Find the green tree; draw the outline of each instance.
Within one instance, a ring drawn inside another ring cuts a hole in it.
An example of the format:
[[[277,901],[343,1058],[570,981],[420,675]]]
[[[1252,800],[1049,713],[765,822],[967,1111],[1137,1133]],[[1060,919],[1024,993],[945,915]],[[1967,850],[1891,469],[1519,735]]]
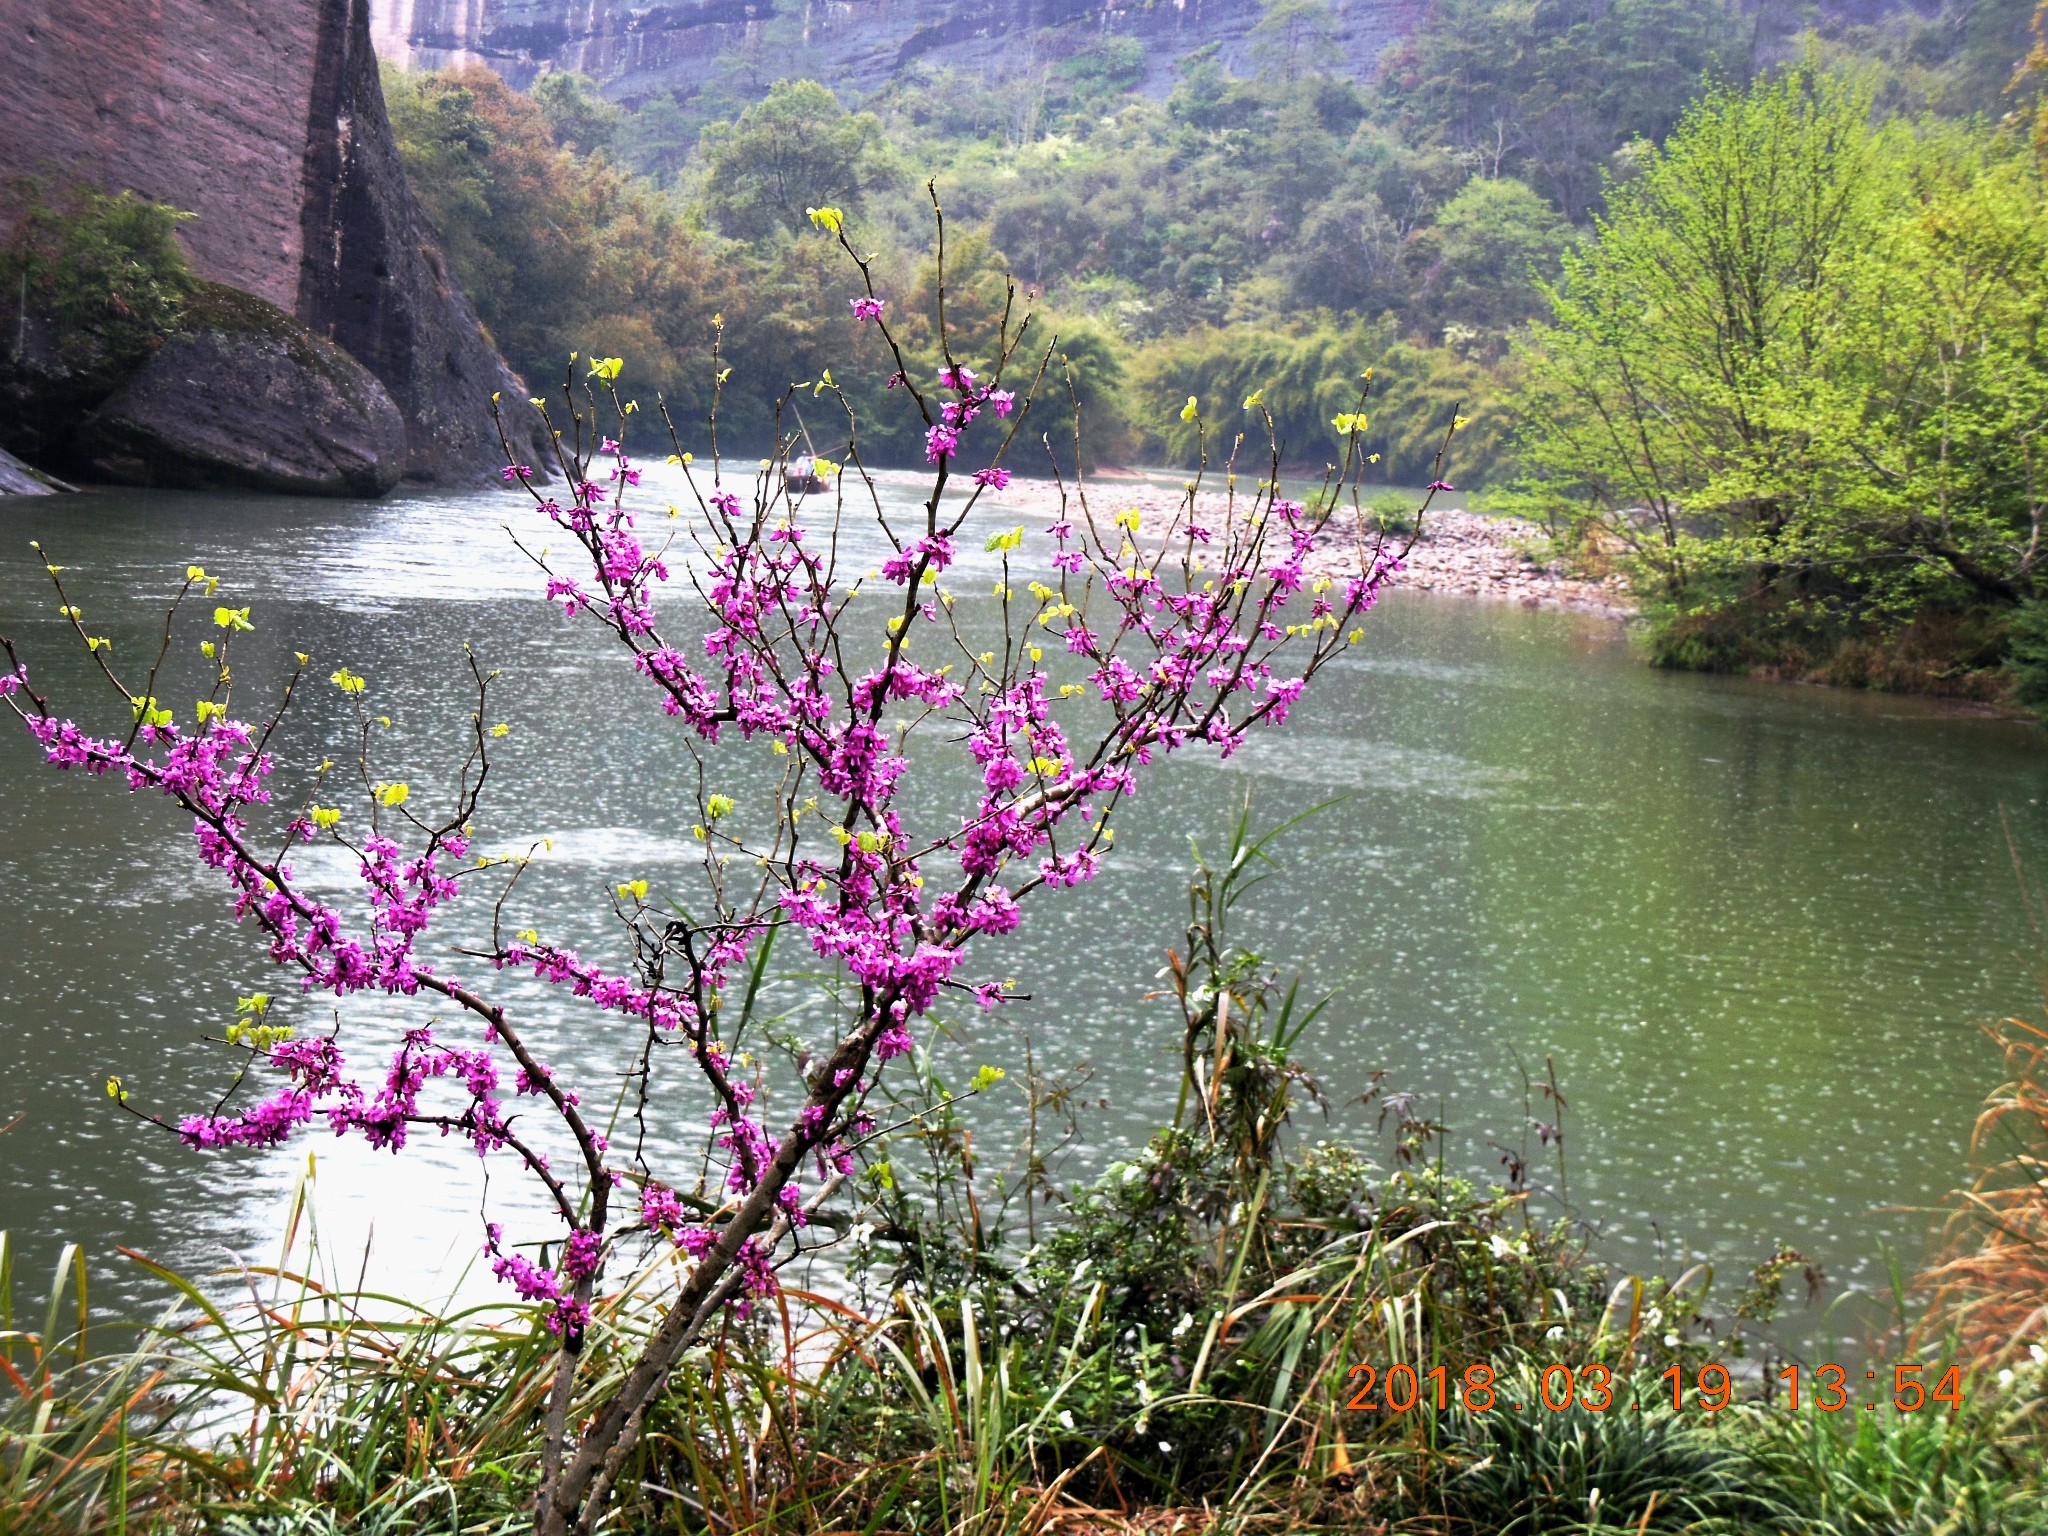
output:
[[[1307,211],[1299,234],[1276,259],[1275,265],[1284,282],[1289,303],[1298,310],[1328,309],[1341,312],[1375,314],[1403,302],[1406,292],[1401,269],[1407,242],[1375,192],[1353,181],[1334,189]]]
[[[2002,606],[2036,594],[2048,482],[2048,207],[2037,166],[1975,128],[1922,122],[1899,155],[1899,184],[1878,234],[1849,267],[1844,303],[1830,338],[1815,436],[1825,494],[1804,533],[1803,560],[1868,569],[1859,584],[1869,605],[1902,616],[1956,593]]]
[[[1524,183],[1510,178],[1474,178],[1441,210],[1423,250],[1429,267],[1422,295],[1435,330],[1452,323],[1495,334],[1529,322],[1548,309],[1538,285],[1555,279],[1561,257],[1571,240],[1571,230],[1554,208]]]
[[[176,226],[194,216],[127,191],[110,195],[80,187],[58,207],[33,203],[0,258],[0,285],[8,311],[26,300],[27,314],[8,315],[19,324],[31,318],[50,324],[59,358],[65,365],[92,373],[119,372],[151,352],[178,327],[200,286],[176,237]]]
[[[735,122],[706,128],[700,147],[706,163],[706,206],[722,231],[741,240],[762,241],[779,232],[794,234],[807,226],[807,209],[832,205],[852,214],[861,211],[868,193],[890,180],[880,121],[870,113],[849,113],[830,90],[813,80],[784,80],[772,85],[765,98],[746,109]]]
[[[612,148],[625,115],[599,94],[596,83],[587,76],[568,71],[552,70],[541,75],[533,84],[529,95],[539,107],[556,144],[578,154],[587,155]]]
[[[1109,36],[1061,61],[1052,72],[1059,88],[1059,105],[1066,125],[1079,126],[1121,105],[1127,93],[1140,85],[1145,77],[1146,49],[1136,38]]]
[[[1338,18],[1326,0],[1263,0],[1261,19],[1252,27],[1251,58],[1264,75],[1293,83],[1306,73],[1323,73],[1337,54],[1340,31]]]
[[[973,366],[997,354],[1005,319],[1013,328],[1021,320],[1024,305],[1012,303],[1009,262],[993,245],[988,230],[971,228],[950,231],[946,244],[943,283],[936,255],[920,263],[909,297],[902,335],[911,346],[936,359],[940,350],[941,322],[955,360]]]
[[[1586,251],[1567,257],[1552,324],[1534,333],[1522,397],[1523,504],[1633,552],[1667,595],[1658,653],[1687,666],[1775,665],[1795,653],[1807,669],[1846,647],[1886,644],[1909,625],[1947,614],[1962,633],[2035,598],[2039,588],[2048,424],[2048,207],[2039,167],[2021,146],[1971,123],[1869,122],[1867,94],[1804,73],[1743,93],[1713,92],[1613,201],[1611,215]]]
[[[1017,278],[1040,290],[1051,280],[1085,271],[1102,236],[1090,209],[1081,204],[1069,187],[1055,184],[1025,190],[1003,200],[996,213],[991,236],[1014,258]]]
[[[572,352],[622,356],[628,363],[621,385],[634,394],[663,390],[694,407],[703,390],[711,314],[732,304],[734,272],[676,201],[608,164],[603,157],[581,157],[558,144],[542,105],[481,67],[432,74],[389,74],[385,90],[394,132],[413,187],[462,285],[509,361],[538,388],[559,379]]]
[[[1121,348],[1104,328],[1086,320],[1052,317],[1047,320],[1049,342],[1053,348],[1046,388],[1020,440],[1020,446],[1042,444],[1064,472],[1072,472],[1076,429],[1078,424],[1082,468],[1125,461],[1133,447],[1126,408],[1126,375]],[[1038,452],[1028,450],[1013,454],[1013,466],[1026,473],[1043,473],[1046,465]]]
[[[1607,156],[1633,139],[1659,140],[1673,127],[1705,77],[1733,75],[1742,66],[1750,33],[1740,7],[1701,0],[1437,0],[1425,25],[1391,58],[1380,99],[1418,142],[1432,138],[1464,154],[1486,175],[1513,174],[1528,180],[1576,221],[1598,203]]]
[[[699,132],[696,119],[681,106],[673,92],[659,92],[642,101],[636,110],[621,119],[612,141],[622,161],[635,172],[665,187],[673,185],[688,161]]]
[[[1212,465],[1227,457],[1240,432],[1255,460],[1266,452],[1261,421],[1242,406],[1256,391],[1276,420],[1284,463],[1312,471],[1342,459],[1346,434],[1334,425],[1336,415],[1356,412],[1366,369],[1374,369],[1364,447],[1378,458],[1367,467],[1369,480],[1413,486],[1429,479],[1435,453],[1455,413],[1472,417],[1472,430],[1461,433],[1454,468],[1472,484],[1484,483],[1498,472],[1499,436],[1486,370],[1441,349],[1416,347],[1395,341],[1386,325],[1321,325],[1291,334],[1265,327],[1242,326],[1199,331],[1146,350],[1133,368],[1133,395],[1143,444],[1173,463],[1192,466],[1197,458],[1197,429],[1180,415],[1189,394],[1200,400]]]
[[[1690,529],[1768,546],[1817,494],[1812,446],[1815,387],[1850,263],[1871,238],[1881,206],[1879,135],[1869,124],[1867,97],[1834,79],[1801,72],[1747,92],[1712,89],[1632,181],[1617,186],[1595,242],[1564,257],[1562,282],[1550,293],[1554,316],[1529,345],[1530,378],[1518,404],[1534,503],[1553,516],[1597,523],[1606,534],[1651,559],[1671,583],[1682,582],[1694,553]]]

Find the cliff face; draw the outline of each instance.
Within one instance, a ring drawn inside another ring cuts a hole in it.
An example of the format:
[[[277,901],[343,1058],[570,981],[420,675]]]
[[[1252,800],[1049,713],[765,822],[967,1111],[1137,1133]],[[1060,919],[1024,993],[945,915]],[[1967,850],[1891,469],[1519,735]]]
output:
[[[407,474],[416,479],[470,477],[502,467],[503,453],[487,411],[491,394],[503,391],[509,404],[523,401],[526,392],[491,345],[466,297],[453,282],[409,190],[388,121],[370,31],[369,0],[319,0],[317,41],[305,133],[300,202],[301,252],[294,312],[311,330],[336,342],[382,380],[407,420]],[[536,435],[524,456],[542,464]],[[524,409],[507,409],[510,421],[531,420]]]
[[[1197,48],[1216,42],[1226,64],[1249,73],[1250,31],[1263,14],[1260,0],[1144,0],[1135,4],[1106,4],[1097,0],[653,0],[374,0],[376,42],[384,57],[408,67],[438,68],[454,62],[482,62],[522,87],[545,65],[593,75],[615,97],[630,99],[666,89],[688,97],[719,56],[738,52],[764,81],[801,73],[854,93],[870,91],[903,67],[922,60],[998,77],[1028,72],[1068,56],[1101,35],[1128,35],[1146,43],[1148,90],[1170,88],[1175,62]],[[1368,75],[1382,50],[1413,27],[1429,0],[1333,0],[1349,72]]]
[[[1262,0],[782,0],[372,0],[376,45],[383,58],[406,67],[436,69],[455,63],[483,63],[523,90],[544,67],[568,69],[594,76],[612,96],[629,101],[663,90],[688,98],[721,60],[762,83],[805,75],[856,95],[873,89],[921,59],[997,78],[1040,70],[1107,34],[1133,37],[1146,44],[1148,92],[1162,95],[1172,86],[1177,61],[1211,42],[1234,73],[1250,74],[1251,31],[1263,14]],[[1361,80],[1372,73],[1384,49],[1417,27],[1432,0],[1329,0],[1339,22],[1346,72]],[[1829,21],[1872,21],[1903,10],[1932,14],[1942,0],[1744,0],[1743,10],[1784,32]]]
[[[0,93],[0,241],[29,196],[57,199],[75,183],[137,193],[193,213],[180,233],[199,275],[267,300],[356,357],[383,383],[406,420],[408,477],[429,482],[473,482],[501,462],[486,410],[492,391],[523,395],[460,293],[450,283],[403,178],[386,118],[370,38],[369,0],[0,0],[11,41],[8,87]]]

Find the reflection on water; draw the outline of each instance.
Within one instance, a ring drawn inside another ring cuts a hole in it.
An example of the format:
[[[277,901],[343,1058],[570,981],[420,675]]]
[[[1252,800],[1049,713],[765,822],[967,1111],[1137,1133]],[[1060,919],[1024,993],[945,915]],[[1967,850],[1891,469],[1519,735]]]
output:
[[[1335,1107],[1333,1130],[1372,1130],[1355,1101],[1375,1068],[1445,1107],[1452,1156],[1483,1175],[1525,1137],[1522,1072],[1553,1058],[1566,1091],[1570,1194],[1615,1260],[1667,1271],[1697,1252],[1731,1275],[1783,1243],[1818,1257],[1838,1282],[1879,1283],[1881,1243],[1918,1258],[1929,1206],[1955,1181],[1973,1108],[1998,1067],[1975,1025],[2032,1006],[2000,806],[2038,862],[2048,755],[2036,729],[1911,700],[1656,674],[1635,663],[1609,626],[1572,616],[1396,595],[1372,618],[1370,645],[1332,670],[1292,723],[1225,762],[1191,753],[1164,766],[1128,810],[1114,861],[1091,889],[1038,900],[1002,966],[1034,996],[1004,1019],[962,1018],[948,1060],[1018,1065],[1026,1027],[1041,1062],[1093,1061],[1107,1106],[1088,1115],[1077,1174],[1143,1137],[1172,1104],[1177,1028],[1144,994],[1180,927],[1188,836],[1214,840],[1249,786],[1262,820],[1344,797],[1290,837],[1249,929],[1274,962],[1337,994],[1307,1052]],[[190,561],[227,576],[259,620],[237,670],[259,693],[294,647],[368,674],[395,720],[389,776],[425,783],[454,763],[467,705],[452,648],[465,640],[502,673],[509,737],[480,832],[492,851],[552,840],[523,889],[568,940],[611,954],[598,893],[614,879],[682,873],[692,772],[667,723],[596,638],[538,600],[532,568],[502,530],[518,503],[488,493],[358,504],[131,493],[0,507],[0,621],[63,698],[84,697],[85,665],[62,642],[28,537],[43,535],[124,659],[151,649],[151,609]],[[221,1059],[198,1039],[269,975],[258,945],[230,925],[169,809],[42,768],[22,733],[0,733],[0,1037],[5,1039],[0,1224],[46,1248],[75,1237],[101,1255],[118,1242],[188,1263],[270,1251],[282,1197],[307,1148],[270,1158],[202,1160],[110,1111],[100,1085],[117,1071],[141,1101],[183,1113],[219,1090]],[[377,1235],[372,1267],[422,1290],[474,1260],[482,1175],[452,1142],[398,1160],[320,1140],[320,1207],[333,1251]],[[317,690],[292,748],[316,753],[346,726],[340,701]],[[961,782],[958,754],[936,742],[917,752],[919,792],[941,801]],[[581,1016],[553,1012],[538,1031],[568,1071],[589,1049]],[[386,1000],[359,1000],[356,1018],[388,1027],[405,1015]],[[323,888],[351,882],[346,862],[306,864]],[[1001,1141],[1005,1107],[977,1103],[984,1139]],[[673,1143],[690,1129],[656,1105],[655,1137]]]

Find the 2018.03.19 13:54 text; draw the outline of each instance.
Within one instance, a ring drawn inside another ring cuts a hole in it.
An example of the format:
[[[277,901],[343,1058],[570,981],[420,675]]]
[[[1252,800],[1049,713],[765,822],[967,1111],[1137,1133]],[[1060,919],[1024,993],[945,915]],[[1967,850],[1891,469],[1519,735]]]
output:
[[[1540,1408],[1561,1413],[1573,1407],[1601,1413],[1617,1406],[1641,1410],[1644,1400],[1626,1392],[1619,1403],[1611,1369],[1598,1363],[1574,1367],[1558,1363],[1545,1368],[1538,1379],[1535,1403],[1504,1400],[1492,1366],[1473,1364],[1456,1378],[1442,1365],[1423,1373],[1405,1363],[1382,1367],[1359,1363],[1348,1371],[1349,1409],[1401,1413],[1418,1408],[1447,1410],[1455,1400],[1470,1412]],[[1961,1369],[1951,1366],[1931,1384],[1923,1379],[1923,1365],[1895,1365],[1887,1384],[1876,1369],[1864,1372],[1872,1398],[1859,1406],[1875,1411],[1878,1395],[1888,1388],[1892,1406],[1903,1413],[1938,1405],[1954,1408],[1961,1404]],[[1689,1381],[1684,1366],[1674,1365],[1660,1375],[1669,1388],[1673,1410],[1696,1408],[1712,1413],[1734,1401],[1734,1382],[1725,1366],[1710,1364],[1696,1368]],[[1807,1390],[1813,1405],[1829,1413],[1851,1406],[1850,1371],[1827,1363],[1817,1368],[1787,1367],[1777,1378],[1786,1385],[1785,1407],[1798,1409]]]

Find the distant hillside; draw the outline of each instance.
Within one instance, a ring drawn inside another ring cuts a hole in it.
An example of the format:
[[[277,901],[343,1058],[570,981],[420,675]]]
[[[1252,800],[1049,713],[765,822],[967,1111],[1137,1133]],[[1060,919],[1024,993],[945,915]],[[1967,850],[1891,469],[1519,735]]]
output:
[[[1234,73],[1250,73],[1250,32],[1265,10],[1259,0],[1148,0],[1123,6],[1083,0],[664,0],[374,0],[374,28],[380,58],[403,67],[429,69],[480,61],[522,88],[545,66],[578,71],[599,80],[608,96],[629,101],[662,90],[687,98],[713,69],[755,75],[761,83],[800,74],[857,94],[873,90],[913,63],[927,62],[1006,79],[1057,62],[1107,34],[1135,37],[1147,45],[1146,93],[1161,96],[1171,87],[1176,60],[1211,43]],[[1346,74],[1364,77],[1387,45],[1408,33],[1428,8],[1428,0],[1335,0]]]

